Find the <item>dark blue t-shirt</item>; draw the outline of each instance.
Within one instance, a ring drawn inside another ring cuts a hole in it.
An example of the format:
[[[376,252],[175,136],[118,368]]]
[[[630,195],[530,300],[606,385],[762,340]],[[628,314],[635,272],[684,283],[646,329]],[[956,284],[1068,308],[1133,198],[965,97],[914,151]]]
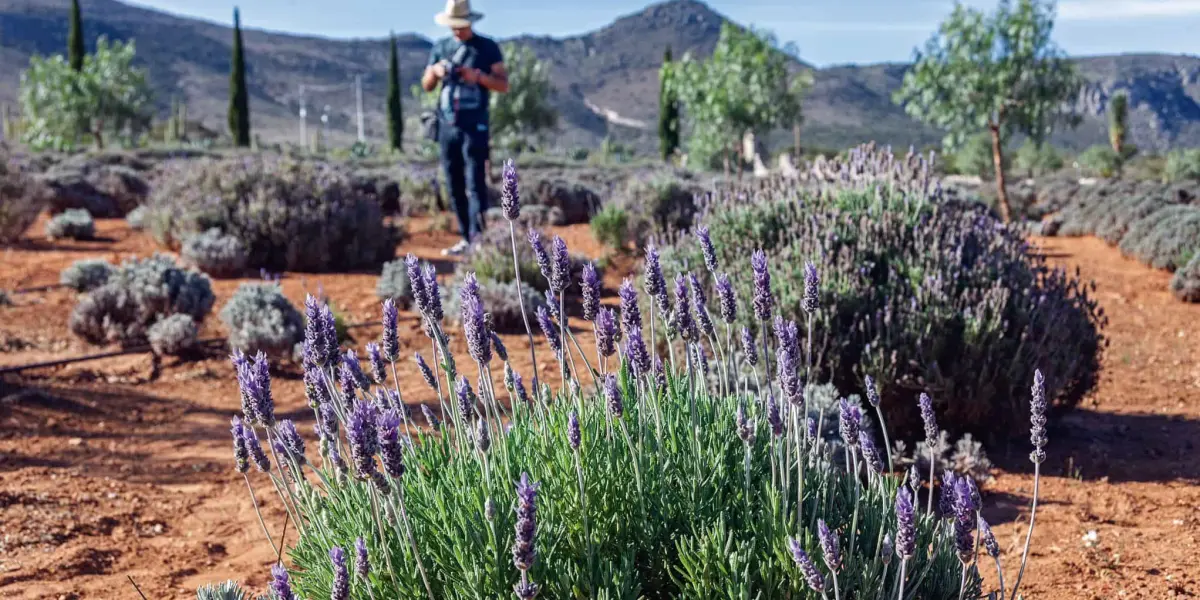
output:
[[[461,128],[468,127],[486,129],[489,123],[489,90],[483,86],[466,84],[448,72],[439,92],[439,111],[444,122]],[[492,66],[503,61],[502,52],[497,43],[489,38],[476,33],[464,43],[452,36],[440,40],[434,44],[430,55],[429,66],[445,59],[459,66],[467,66],[479,69],[483,74],[491,74]]]

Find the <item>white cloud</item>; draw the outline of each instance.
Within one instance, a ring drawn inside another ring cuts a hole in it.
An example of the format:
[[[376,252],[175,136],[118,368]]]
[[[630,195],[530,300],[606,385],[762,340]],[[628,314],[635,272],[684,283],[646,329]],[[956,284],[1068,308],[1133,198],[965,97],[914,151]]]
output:
[[[1179,17],[1200,17],[1200,0],[1065,0],[1058,5],[1058,19],[1065,21],[1102,21],[1124,19]]]

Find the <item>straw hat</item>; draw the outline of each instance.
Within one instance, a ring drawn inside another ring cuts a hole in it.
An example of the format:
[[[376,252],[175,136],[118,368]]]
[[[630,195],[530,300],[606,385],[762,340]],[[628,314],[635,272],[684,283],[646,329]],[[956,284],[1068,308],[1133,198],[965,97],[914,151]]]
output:
[[[472,11],[469,0],[447,0],[445,10],[437,14],[434,19],[437,24],[448,27],[455,28],[461,28],[466,27],[483,18],[483,14]]]

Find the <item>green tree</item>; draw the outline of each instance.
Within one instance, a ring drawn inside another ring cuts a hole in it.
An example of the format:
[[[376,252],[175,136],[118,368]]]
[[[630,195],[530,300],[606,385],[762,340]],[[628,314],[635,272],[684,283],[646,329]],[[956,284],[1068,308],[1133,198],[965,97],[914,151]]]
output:
[[[672,61],[672,49],[668,46],[664,54],[663,64],[660,70],[660,87],[658,132],[661,155],[664,161],[669,160],[678,150],[680,143],[679,118],[679,104],[674,91],[670,87],[667,80],[670,74],[670,65]]]
[[[1125,156],[1128,115],[1128,103],[1127,96],[1123,93],[1118,93],[1112,97],[1108,107],[1109,115],[1109,137],[1112,148],[1119,156]]]
[[[95,53],[86,56],[82,68],[77,72],[62,55],[31,57],[29,68],[22,73],[19,93],[24,125],[22,139],[34,149],[67,151],[77,148],[81,134],[89,134],[98,148],[103,148],[107,137],[124,135],[132,139],[149,130],[152,117],[152,97],[145,70],[132,65],[136,55],[134,42],[109,42],[104,36],[97,40]]]
[[[547,66],[527,47],[516,45],[510,42],[503,46],[503,53],[508,74],[509,92],[502,94],[490,93],[490,126],[493,135],[505,145],[522,144],[532,137],[537,137],[558,125],[558,113],[551,103],[553,89],[551,85]]]
[[[402,151],[404,126],[397,47],[394,32],[390,37],[389,43],[390,51],[388,82],[388,90],[386,103],[390,146],[397,151]]]
[[[86,53],[85,42],[82,27],[82,20],[79,0],[72,0],[71,10],[69,20],[68,45],[68,61],[72,69],[78,72],[82,70]]]
[[[1007,223],[1011,218],[1004,173],[1003,141],[1012,133],[1021,133],[1041,144],[1057,126],[1077,126],[1078,118],[1065,109],[1078,92],[1080,80],[1073,65],[1051,39],[1054,22],[1053,2],[1041,0],[1002,0],[995,13],[988,15],[959,3],[923,48],[915,51],[915,63],[905,75],[903,85],[893,98],[909,115],[946,131],[944,146],[955,149],[973,135],[985,131],[991,135],[1000,214]]]
[[[806,72],[790,74],[792,56],[779,47],[773,35],[725,23],[722,27],[719,39],[711,58],[701,61],[688,56],[666,68],[668,87],[682,105],[689,129],[687,144],[689,154],[700,164],[711,164],[713,157],[722,156],[728,172],[730,150],[740,146],[740,140],[747,131],[762,134],[774,128],[793,124],[800,111],[801,98],[811,84],[811,76]]]
[[[249,108],[249,97],[246,85],[245,60],[239,10],[235,6],[234,13],[234,22],[233,41],[230,76],[230,96],[228,112],[228,123],[230,132],[236,146],[241,147],[248,147],[251,143]]]

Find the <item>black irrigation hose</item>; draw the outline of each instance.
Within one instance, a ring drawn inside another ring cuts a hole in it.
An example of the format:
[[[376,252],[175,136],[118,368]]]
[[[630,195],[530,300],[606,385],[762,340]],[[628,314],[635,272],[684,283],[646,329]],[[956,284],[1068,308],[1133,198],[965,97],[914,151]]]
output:
[[[47,291],[68,287],[66,284],[59,283],[55,284],[50,284],[34,287],[11,290],[9,290],[9,294],[17,295]]]
[[[59,359],[28,364],[4,367],[0,367],[0,375],[15,373],[33,369],[48,368],[112,357],[145,353],[154,351],[149,345],[63,359]],[[198,346],[211,346],[225,343],[227,338],[210,338],[197,341]],[[382,321],[371,321],[360,323],[346,325],[347,330],[381,325]]]

